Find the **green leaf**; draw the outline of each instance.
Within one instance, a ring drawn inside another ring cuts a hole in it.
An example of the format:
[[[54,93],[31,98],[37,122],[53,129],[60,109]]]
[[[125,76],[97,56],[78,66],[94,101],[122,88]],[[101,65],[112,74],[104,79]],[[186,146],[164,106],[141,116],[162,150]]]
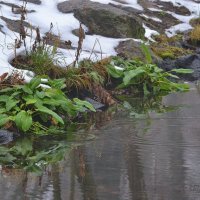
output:
[[[114,78],[122,78],[124,73],[123,74],[123,70],[116,69],[113,65],[109,64],[111,65],[108,65],[107,70],[110,75]]]
[[[28,84],[27,84],[23,86],[22,89],[25,93],[32,94],[33,94],[33,92],[29,86]]]
[[[37,110],[37,111],[51,115],[53,117],[59,122],[64,125],[64,121],[63,120],[58,114],[46,107],[42,105],[38,104],[36,105],[38,109]]]
[[[37,98],[36,100],[32,95],[29,95],[22,98],[26,101],[26,105],[28,105],[33,104],[37,102]]]
[[[37,97],[41,99],[43,99],[45,97],[45,93],[46,92],[42,91],[41,92],[37,90],[36,93]]]
[[[174,69],[169,72],[174,72],[182,74],[190,74],[194,72],[192,69],[185,69],[179,68],[181,69]]]
[[[18,128],[23,131],[26,132],[29,130],[32,125],[33,121],[32,120],[32,116],[27,112],[23,110],[21,111],[16,115],[15,122]]]
[[[152,64],[152,58],[150,50],[148,46],[143,43],[141,44],[141,48],[145,56],[146,60],[146,62],[150,64],[151,62]]]
[[[5,95],[0,95],[0,102],[7,102],[10,97],[11,96]]]
[[[7,88],[2,89],[1,88],[0,93],[6,93],[16,90],[16,88],[15,87],[11,88],[9,87]]]
[[[37,77],[36,77],[32,79],[29,84],[30,89],[33,90],[38,87],[41,83],[41,78]]]
[[[51,87],[54,88],[58,89],[62,89],[66,87],[65,80],[66,79],[55,79],[53,80],[49,80],[49,82],[48,82]]]
[[[75,98],[73,99],[76,104],[80,106],[84,106],[90,110],[94,112],[96,112],[96,111],[92,104],[86,101],[83,101],[77,98]]]
[[[145,70],[140,67],[139,67],[134,70],[132,70],[125,72],[125,77],[123,79],[124,85],[126,85],[130,84],[131,80],[136,77],[146,72],[145,71]]]
[[[19,102],[19,100],[14,100],[16,99],[9,98],[6,103],[6,110],[9,111],[16,106]]]
[[[177,79],[181,79],[179,77],[173,74],[169,73],[163,73],[167,75],[165,76],[171,77]]]
[[[10,120],[9,116],[5,115],[1,115],[0,113],[0,127],[4,126],[6,123],[10,121]]]

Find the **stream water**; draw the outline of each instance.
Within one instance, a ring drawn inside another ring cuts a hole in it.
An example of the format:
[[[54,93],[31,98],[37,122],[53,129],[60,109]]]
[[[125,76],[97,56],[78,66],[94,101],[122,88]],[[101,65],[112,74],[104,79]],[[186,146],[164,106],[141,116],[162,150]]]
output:
[[[59,163],[47,167],[43,174],[39,176],[19,170],[10,170],[2,168],[0,176],[0,200],[21,200],[25,199],[52,200],[200,200],[200,102],[200,92],[193,85],[191,91],[187,93],[172,94],[162,99],[165,105],[181,106],[177,109],[163,114],[159,114],[152,112],[148,118],[142,119],[137,119],[131,118],[123,113],[119,113],[111,118],[107,117],[103,124],[98,128],[92,131],[96,138],[93,140],[86,141],[75,147],[66,155],[64,160]]]

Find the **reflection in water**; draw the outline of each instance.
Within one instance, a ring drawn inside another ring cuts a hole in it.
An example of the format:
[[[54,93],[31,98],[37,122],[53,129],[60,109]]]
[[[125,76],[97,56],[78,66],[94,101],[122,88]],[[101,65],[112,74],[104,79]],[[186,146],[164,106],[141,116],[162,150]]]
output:
[[[23,199],[68,200],[198,200],[200,195],[200,161],[199,157],[200,153],[200,98],[199,94],[195,89],[190,92],[182,94],[172,94],[163,99],[166,105],[186,105],[178,110],[163,114],[150,113],[150,119],[131,119],[127,116],[119,114],[115,116],[101,128],[92,131],[96,136],[95,140],[86,142],[72,150],[69,156],[59,163],[47,167],[43,174],[39,176],[21,171],[3,169],[0,178],[0,196],[2,200]]]

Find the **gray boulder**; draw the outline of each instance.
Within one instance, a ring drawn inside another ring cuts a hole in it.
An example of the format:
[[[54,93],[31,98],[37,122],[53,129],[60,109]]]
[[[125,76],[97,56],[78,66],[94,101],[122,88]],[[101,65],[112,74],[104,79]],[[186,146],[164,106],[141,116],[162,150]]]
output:
[[[92,2],[86,0],[77,4],[77,0],[74,1],[76,2],[68,1],[58,4],[58,10],[64,13],[74,12],[74,16],[82,23],[86,25],[89,29],[88,34],[96,34],[108,37],[117,38],[144,38],[145,30],[142,25],[141,21],[136,14],[131,14],[126,11],[122,10],[111,5],[105,5],[100,3]]]
[[[13,133],[5,130],[0,130],[0,144],[6,144],[12,141],[13,141]]]

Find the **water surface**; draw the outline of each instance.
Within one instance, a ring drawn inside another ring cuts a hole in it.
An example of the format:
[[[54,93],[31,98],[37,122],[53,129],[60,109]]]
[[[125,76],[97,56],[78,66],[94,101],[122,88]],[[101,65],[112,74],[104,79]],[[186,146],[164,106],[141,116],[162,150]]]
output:
[[[163,114],[150,113],[150,118],[140,119],[131,118],[123,113],[118,113],[111,118],[103,115],[104,123],[98,128],[88,131],[95,135],[97,139],[83,142],[80,146],[75,147],[71,152],[67,154],[62,162],[47,167],[43,174],[39,176],[19,170],[13,170],[3,169],[0,178],[0,200],[21,200],[25,199],[52,200],[200,200],[200,96],[199,91],[193,88],[190,92],[181,94],[173,94],[164,98],[163,102],[167,105],[181,106],[179,109]]]

